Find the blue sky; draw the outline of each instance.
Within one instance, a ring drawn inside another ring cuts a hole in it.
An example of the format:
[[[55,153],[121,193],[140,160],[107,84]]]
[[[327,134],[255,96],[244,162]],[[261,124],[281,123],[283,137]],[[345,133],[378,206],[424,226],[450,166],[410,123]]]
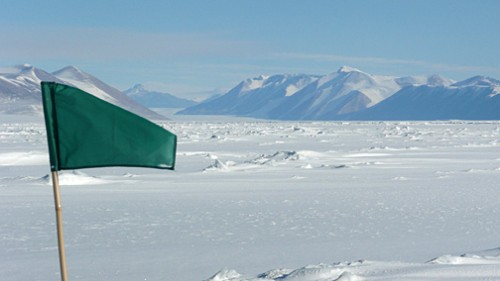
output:
[[[289,0],[230,0],[132,1],[126,0],[68,1],[2,0],[0,12],[0,60],[3,66],[28,63],[51,72],[71,64],[122,90],[142,82],[149,88],[191,98],[229,89],[242,80],[264,74],[293,73],[326,74],[333,72],[343,65],[348,65],[373,74],[404,76],[411,75],[440,74],[458,81],[476,75],[485,75],[500,79],[500,1],[492,0],[465,1],[459,0],[367,0],[363,1]]]

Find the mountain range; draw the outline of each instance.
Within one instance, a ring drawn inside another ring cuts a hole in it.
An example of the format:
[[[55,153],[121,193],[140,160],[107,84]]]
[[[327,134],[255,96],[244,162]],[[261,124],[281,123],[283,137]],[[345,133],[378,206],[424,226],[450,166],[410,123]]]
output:
[[[184,108],[192,106],[198,104],[197,102],[190,100],[177,97],[168,93],[164,93],[155,91],[151,91],[147,89],[141,84],[136,84],[131,88],[123,91],[123,93],[134,100],[138,103],[148,108]]]
[[[354,68],[345,66],[327,75],[291,74],[279,74],[246,79],[221,96],[211,98],[199,103],[189,100],[179,98],[169,94],[150,91],[138,84],[123,92],[72,66],[50,73],[29,64],[0,68],[0,114],[42,114],[40,87],[40,81],[52,81],[74,86],[105,100],[149,119],[165,119],[165,117],[147,108],[185,108],[176,114],[213,115],[229,115],[281,120],[445,120],[456,119],[479,120],[500,120],[500,81],[490,77],[476,76],[457,82],[438,75],[422,76],[406,76],[402,77],[373,75]]]
[[[374,106],[363,111],[357,112],[346,117],[346,119],[357,120],[448,120],[452,119],[473,120],[500,120],[500,81],[492,78],[481,76],[476,76],[466,80],[448,85],[414,85],[403,88],[385,100]]]
[[[343,66],[338,71],[323,76],[300,74],[293,75],[281,74],[270,76],[261,76],[251,79],[246,79],[222,96],[182,110],[176,114],[219,114],[283,120],[428,120],[461,119],[481,120],[500,119],[500,81],[485,76],[477,76],[458,82],[437,75],[425,76],[409,76],[401,77],[372,75],[351,67]]]
[[[117,89],[103,82],[97,78],[72,66],[69,66],[52,73],[49,73],[43,70],[30,65],[25,64],[11,67],[0,68],[0,113],[7,114],[32,114],[41,115],[42,111],[40,81],[51,81],[69,85],[76,87],[104,100],[149,119],[166,119],[165,117],[141,105]]]

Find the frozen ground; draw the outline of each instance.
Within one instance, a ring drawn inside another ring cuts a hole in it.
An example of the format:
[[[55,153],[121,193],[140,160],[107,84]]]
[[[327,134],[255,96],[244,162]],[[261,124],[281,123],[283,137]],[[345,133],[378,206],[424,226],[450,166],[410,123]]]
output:
[[[86,169],[61,173],[63,211],[69,280],[188,280],[280,280],[284,281],[381,280],[500,280],[500,121],[488,122],[273,122],[245,120],[229,122],[212,118],[208,121],[180,119],[164,125],[179,136],[177,171],[131,168]],[[58,280],[59,276],[54,208],[43,122],[39,119],[0,117],[0,280],[11,281]]]

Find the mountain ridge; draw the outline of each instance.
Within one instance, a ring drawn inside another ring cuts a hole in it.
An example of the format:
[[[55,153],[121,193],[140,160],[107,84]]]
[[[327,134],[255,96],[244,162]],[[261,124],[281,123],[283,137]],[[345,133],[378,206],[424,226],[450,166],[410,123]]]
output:
[[[500,119],[500,81],[493,78],[482,76],[475,76],[458,82],[437,74],[422,76],[391,76],[373,75],[349,66],[342,66],[337,71],[321,76],[316,75],[309,78],[306,74],[302,74],[302,81],[308,81],[297,87],[296,80],[289,79],[298,75],[280,74],[245,79],[222,96],[179,111],[177,114],[205,114],[230,115],[281,120],[423,120],[446,119]],[[279,80],[286,76],[286,87],[295,87],[296,91],[291,94],[286,94],[280,84],[272,81]]]
[[[140,105],[116,89],[93,76],[73,66],[67,66],[52,73],[47,72],[28,64],[24,64],[8,67],[0,68],[0,113],[9,114],[18,114],[41,115],[42,113],[40,81],[46,81],[55,82],[76,87],[95,96],[146,118],[161,120],[167,118]]]
[[[476,120],[496,120],[500,119],[500,91],[492,91],[492,88],[485,85],[480,87],[468,85],[462,86],[439,86],[422,85],[418,86],[410,86],[404,88],[372,108],[346,116],[345,119],[354,120],[447,120],[455,119]]]

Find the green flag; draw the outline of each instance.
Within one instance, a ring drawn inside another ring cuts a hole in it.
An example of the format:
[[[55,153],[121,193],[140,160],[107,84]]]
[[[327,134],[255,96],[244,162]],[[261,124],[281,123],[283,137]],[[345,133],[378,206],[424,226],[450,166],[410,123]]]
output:
[[[176,135],[145,119],[83,91],[73,87],[53,82],[42,82],[41,87],[51,166],[51,171],[85,168],[113,166],[125,166],[146,167],[166,169],[174,169],[176,149]]]

